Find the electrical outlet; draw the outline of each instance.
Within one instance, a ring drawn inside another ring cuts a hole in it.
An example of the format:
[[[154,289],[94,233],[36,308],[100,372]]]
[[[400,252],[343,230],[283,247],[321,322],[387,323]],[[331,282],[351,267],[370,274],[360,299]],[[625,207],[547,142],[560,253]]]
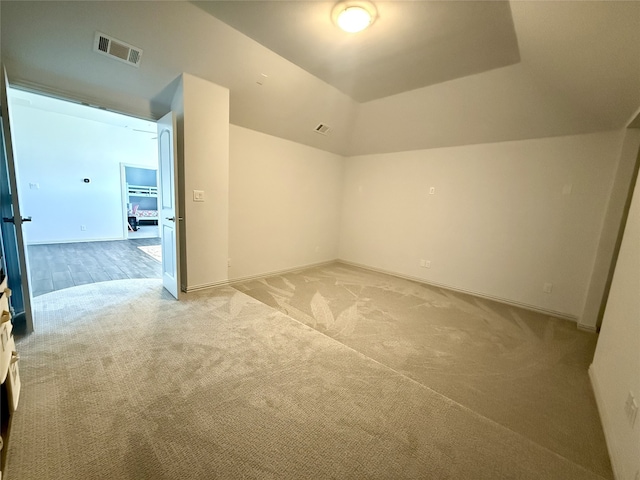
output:
[[[543,286],[543,292],[549,294],[551,294],[552,293],[553,285],[552,283],[545,283]]]
[[[81,231],[86,231],[87,229],[86,225],[81,225],[80,227]]]
[[[627,399],[625,403],[625,413],[629,422],[630,426],[633,427],[637,416],[638,406],[637,402],[633,394],[629,392]]]
[[[431,261],[426,261],[425,264],[425,268],[430,268],[431,266]]]
[[[427,262],[423,259],[422,258],[419,262],[419,266],[421,267],[425,267],[426,263]]]
[[[430,187],[429,190],[429,194],[431,195],[435,194],[435,187]]]
[[[261,73],[256,80],[256,83],[261,86],[262,86],[267,82],[268,76],[267,74]]]

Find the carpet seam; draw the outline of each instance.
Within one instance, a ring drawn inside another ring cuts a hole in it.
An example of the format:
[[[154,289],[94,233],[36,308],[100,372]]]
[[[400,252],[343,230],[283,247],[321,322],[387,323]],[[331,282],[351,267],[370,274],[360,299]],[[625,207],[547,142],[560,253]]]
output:
[[[540,444],[518,432],[498,422],[479,413],[424,384],[369,356],[313,327],[312,327],[280,310],[273,307],[243,292],[233,285],[227,285],[239,293],[256,301],[276,312],[278,312],[297,323],[312,330],[317,333],[326,337],[354,352],[360,356],[373,362],[391,371],[397,375],[429,391],[459,407],[463,410],[487,421],[516,435],[530,443],[575,466],[604,480],[609,480],[600,474],[581,465]]]

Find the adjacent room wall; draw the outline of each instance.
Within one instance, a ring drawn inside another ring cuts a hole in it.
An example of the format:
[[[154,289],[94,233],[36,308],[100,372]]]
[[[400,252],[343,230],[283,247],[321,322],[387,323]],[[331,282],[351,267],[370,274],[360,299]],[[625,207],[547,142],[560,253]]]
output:
[[[341,201],[343,157],[293,142],[233,125],[230,131],[230,212],[229,239],[231,263],[229,276],[232,280],[289,269],[336,259],[338,255],[339,222]]]
[[[228,246],[229,234],[228,227],[229,205],[229,90],[189,74],[183,74],[181,92],[183,110],[178,119],[178,128],[183,137],[177,148],[183,156],[181,172],[183,185],[182,200],[184,210],[184,248],[186,264],[183,268],[186,278],[180,278],[187,291],[224,283],[228,278]],[[193,190],[204,190],[204,202],[194,202]]]
[[[157,143],[151,135],[96,121],[38,109],[14,102],[11,106],[12,131],[18,173],[19,195],[23,214],[32,217],[33,221],[25,225],[26,240],[28,244],[124,239],[124,212],[123,207],[120,163],[157,168]],[[91,183],[84,183],[83,178],[89,178]]]
[[[607,282],[611,282],[610,273],[613,259],[619,240],[621,225],[624,216],[629,194],[633,190],[634,173],[636,166],[638,151],[640,147],[640,129],[634,128],[626,129],[612,191],[608,200],[608,204],[604,222],[600,237],[596,258],[583,313],[580,319],[580,327],[595,330],[602,318],[604,305],[603,300],[607,292]]]
[[[625,413],[625,404],[631,392],[634,396],[640,406],[640,182],[636,182],[635,189],[608,299],[593,363],[590,372],[616,478],[630,480],[636,478],[640,469],[640,413],[635,420],[635,425],[631,424]]]
[[[593,134],[352,157],[346,159],[340,246],[339,254],[341,259],[437,284],[575,318],[582,313],[607,204],[619,156],[623,131]],[[552,284],[551,293],[542,292],[545,283]],[[420,267],[421,259],[430,262],[430,268]],[[436,193],[428,194],[432,186]]]

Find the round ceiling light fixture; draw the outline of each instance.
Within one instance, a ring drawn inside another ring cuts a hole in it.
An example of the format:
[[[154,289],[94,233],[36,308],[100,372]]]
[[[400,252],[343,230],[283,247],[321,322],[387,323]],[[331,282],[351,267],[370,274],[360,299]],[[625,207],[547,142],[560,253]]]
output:
[[[337,26],[346,32],[351,33],[357,33],[367,28],[374,22],[377,17],[377,12],[375,6],[370,1],[347,1],[337,3],[333,10],[332,15],[333,19]]]

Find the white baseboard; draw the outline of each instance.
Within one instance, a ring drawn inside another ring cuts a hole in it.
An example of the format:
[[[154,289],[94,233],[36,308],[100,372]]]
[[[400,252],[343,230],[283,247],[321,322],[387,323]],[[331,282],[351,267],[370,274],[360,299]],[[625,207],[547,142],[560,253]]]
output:
[[[558,318],[569,320],[577,323],[578,320],[576,316],[562,312],[551,310],[543,309],[539,307],[509,300],[459,288],[450,285],[428,282],[423,279],[361,264],[340,259],[334,259],[326,261],[310,264],[302,265],[285,269],[229,279],[210,283],[191,286],[187,286],[183,291],[190,292],[223,286],[231,285],[262,278],[296,272],[309,268],[317,267],[331,264],[336,262],[357,267],[367,270],[385,274],[431,286],[441,288],[482,298],[517,307]],[[596,331],[589,326],[577,324],[579,327],[585,330]]]
[[[326,261],[304,265],[286,269],[276,271],[272,271],[264,274],[259,274],[247,276],[231,279],[229,281],[230,284],[240,283],[257,279],[262,278],[289,273],[292,273],[311,268],[323,266],[338,262],[338,258]]]
[[[623,478],[620,473],[619,461],[616,454],[617,449],[615,447],[615,437],[611,431],[611,422],[605,407],[597,377],[593,368],[593,364],[591,364],[588,371],[591,383],[591,384],[604,433],[607,448],[611,462],[614,478],[617,480],[622,480]]]
[[[462,293],[508,305],[517,307],[538,313],[549,315],[554,317],[568,320],[577,323],[578,319],[575,315],[557,311],[544,309],[533,305],[522,303],[499,297],[489,295],[459,288],[454,286],[427,281],[424,279],[381,269],[349,261],[338,259],[337,262],[353,266],[380,273],[382,273],[427,285],[442,288],[456,292]]]
[[[108,241],[129,240],[121,236],[119,237],[101,238],[79,239],[57,240],[52,241],[48,241],[28,242],[26,246],[37,245],[63,244],[72,243],[86,243],[95,242]]]
[[[190,292],[223,286],[227,286],[257,279],[301,271],[310,268],[322,266],[337,262],[337,259],[330,260],[316,263],[303,265],[281,270],[264,272],[264,273],[257,274],[229,279],[210,283],[191,286],[187,286],[183,291]]]
[[[229,280],[223,280],[221,281],[208,283],[199,285],[182,287],[182,291],[188,293],[203,290],[225,286],[227,286],[230,284]]]
[[[598,330],[596,326],[589,325],[580,323],[577,324],[578,329],[585,331],[593,332],[597,332]]]

